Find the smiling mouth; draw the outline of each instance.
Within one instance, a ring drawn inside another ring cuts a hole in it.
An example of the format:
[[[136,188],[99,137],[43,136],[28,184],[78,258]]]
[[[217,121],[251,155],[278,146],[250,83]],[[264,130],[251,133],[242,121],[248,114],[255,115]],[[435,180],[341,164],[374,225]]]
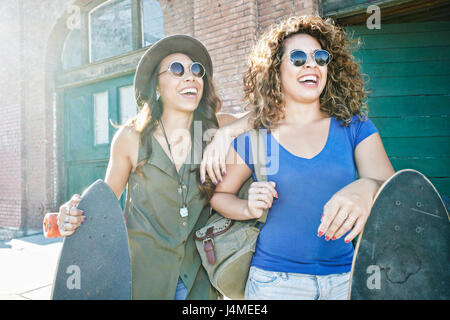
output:
[[[306,75],[308,76],[304,76],[299,79],[298,82],[302,84],[317,84],[318,80],[318,77],[314,75]]]
[[[186,88],[179,92],[182,95],[186,97],[196,97],[198,94],[198,90],[195,88]]]

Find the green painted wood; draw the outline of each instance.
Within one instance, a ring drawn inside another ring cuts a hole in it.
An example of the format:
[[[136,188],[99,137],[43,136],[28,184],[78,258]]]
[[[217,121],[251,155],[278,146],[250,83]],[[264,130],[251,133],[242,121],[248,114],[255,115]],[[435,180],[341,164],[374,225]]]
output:
[[[393,34],[408,33],[414,34],[421,33],[433,33],[437,31],[450,31],[450,22],[429,22],[413,23],[391,24],[383,24],[381,20],[381,29],[369,29],[365,26],[355,26],[347,27],[346,30],[349,35],[353,34],[356,36],[363,36],[368,35],[372,36],[377,35]]]
[[[108,91],[108,117],[114,123],[118,123],[120,116],[120,106],[119,87],[133,84],[134,74],[125,76],[80,87],[65,90],[64,95],[65,111],[64,109],[65,145],[65,163],[67,183],[66,198],[68,199],[75,193],[81,194],[84,189],[98,179],[104,179],[109,158],[111,141],[117,129],[109,123],[109,142],[105,144],[94,145],[94,135],[93,94]],[[125,191],[120,201],[123,207],[125,200]]]
[[[409,137],[405,138],[401,137],[387,137],[382,140],[383,144],[388,155],[392,157],[403,158],[412,157],[416,158],[437,157],[448,157],[450,154],[450,137],[437,137]]]
[[[441,178],[430,178],[430,180],[437,190],[443,195],[450,195],[450,178],[448,177],[445,177]]]
[[[364,49],[396,48],[424,47],[431,46],[445,46],[450,45],[450,38],[448,38],[449,30],[440,30],[433,32],[400,33],[378,35],[374,34],[365,35],[365,36],[361,38]]]
[[[377,77],[371,78],[367,89],[371,91],[370,96],[387,96],[410,95],[450,95],[450,90],[449,86],[450,80],[450,75],[430,75],[432,76],[410,77],[397,77],[383,78]]]
[[[371,117],[371,119],[380,132],[381,138],[388,137],[431,137],[435,136],[446,137],[450,136],[449,118],[445,116],[413,117],[391,118],[381,118]]]
[[[441,194],[450,194],[450,57],[450,22],[428,22],[426,23],[383,24],[381,29],[368,30],[366,26],[348,27],[346,32],[354,38],[361,37],[361,46],[354,51],[355,60],[360,63],[360,70],[367,75],[369,95],[368,104],[370,117],[379,130],[386,150],[395,170],[410,168],[415,169],[425,174],[432,182]]]
[[[450,158],[390,158],[391,163],[396,171],[403,169],[412,168],[419,171],[429,178],[440,177],[446,177],[450,176]]]
[[[401,117],[406,115],[411,116],[438,116],[445,115],[450,116],[450,95],[434,96],[413,96],[371,97],[368,101],[369,113],[371,117]]]
[[[81,194],[85,188],[101,177],[103,179],[106,172],[108,161],[101,161],[93,163],[85,162],[79,161],[81,162],[72,163],[68,165],[67,172],[69,191],[70,189],[69,195],[76,193]]]
[[[450,60],[440,60],[439,62],[433,61],[423,61],[401,62],[391,63],[383,62],[363,65],[361,72],[368,74],[372,78],[378,77],[380,78],[414,76],[412,77],[418,78],[425,76],[434,76],[439,75],[444,76],[450,74]]]
[[[364,68],[366,64],[375,63],[388,63],[399,62],[403,63],[408,62],[415,62],[434,61],[438,63],[443,60],[448,61],[450,54],[450,46],[419,47],[412,45],[412,47],[404,48],[393,48],[371,49],[365,49],[363,47],[353,52],[356,60],[362,62]]]
[[[371,4],[379,2],[380,1],[374,0],[322,0],[321,2],[322,10],[323,14],[327,15],[333,12],[340,11],[345,11],[350,10],[352,11],[363,6],[366,8]],[[396,0],[392,0],[390,1],[386,1],[389,2],[393,2]]]

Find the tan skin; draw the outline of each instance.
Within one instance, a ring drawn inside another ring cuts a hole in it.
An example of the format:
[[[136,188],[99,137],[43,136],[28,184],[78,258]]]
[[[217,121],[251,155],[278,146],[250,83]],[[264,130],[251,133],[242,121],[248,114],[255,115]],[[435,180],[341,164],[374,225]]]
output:
[[[321,48],[317,40],[307,34],[299,34],[285,40],[285,54],[280,67],[282,91],[285,100],[286,110],[286,116],[272,132],[275,139],[286,149],[294,155],[305,158],[312,158],[322,150],[326,143],[330,122],[330,117],[320,111],[320,94],[325,86],[327,77],[327,66],[318,66],[310,56],[306,64],[300,67],[296,67],[291,64],[288,57],[289,52],[294,49],[300,49],[308,53]],[[395,173],[385,151],[379,133],[374,133],[357,145],[354,155],[357,169],[360,178],[337,192],[331,198],[324,206],[322,220],[317,222],[318,228],[318,236],[325,236],[326,241],[338,239],[351,230],[345,238],[346,243],[353,240],[362,230],[368,218],[374,197],[382,183]],[[255,182],[250,187],[248,200],[239,199],[236,194],[244,182],[251,175],[251,171],[233,148],[229,148],[226,158],[226,174],[216,188],[216,192],[211,200],[212,207],[223,215],[232,219],[242,220],[260,217],[264,208],[270,208],[273,202],[273,198],[278,196],[276,192],[276,186],[274,182]],[[315,74],[318,78],[318,85],[313,87],[306,87],[300,84],[298,80],[306,74]],[[235,128],[248,130],[243,119]]]
[[[189,129],[193,118],[193,112],[197,108],[203,93],[203,79],[195,77],[187,70],[182,78],[173,77],[169,72],[161,72],[167,69],[172,62],[176,61],[182,63],[185,69],[188,70],[193,61],[183,53],[176,53],[167,56],[161,62],[158,80],[158,90],[162,99],[163,107],[162,121],[171,146],[176,169],[179,170],[184,162],[190,149],[191,142]],[[122,127],[116,133],[112,141],[111,147],[110,158],[104,182],[112,189],[118,199],[120,199],[129,178],[130,173],[136,171],[139,142],[139,134],[131,127]],[[83,212],[76,208],[81,199],[76,193],[71,199],[60,207],[58,218],[61,236],[71,236],[84,220]],[[160,144],[170,159],[172,159],[162,130],[159,125],[152,134]],[[198,92],[194,95],[187,96],[180,93],[188,87],[193,88]],[[65,213],[67,207],[71,208],[69,216]],[[61,227],[67,216],[68,220],[63,229]]]

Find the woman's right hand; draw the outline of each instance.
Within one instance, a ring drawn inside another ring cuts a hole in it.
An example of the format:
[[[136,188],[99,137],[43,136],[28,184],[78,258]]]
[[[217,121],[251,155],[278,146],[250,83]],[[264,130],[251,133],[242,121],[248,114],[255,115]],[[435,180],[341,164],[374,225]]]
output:
[[[215,134],[211,142],[206,146],[200,166],[200,179],[203,185],[206,180],[206,173],[215,185],[222,181],[223,177],[226,173],[226,163],[225,159],[229,149],[234,137],[228,130],[222,129],[218,129]]]
[[[83,222],[87,218],[83,215],[83,211],[79,210],[77,206],[82,199],[78,194],[74,194],[70,200],[64,204],[59,208],[58,219],[57,218],[59,230],[61,236],[68,236],[72,235],[75,231]]]
[[[277,192],[275,188],[276,184],[272,181],[269,182],[264,181],[260,182],[253,182],[249,188],[247,210],[250,218],[259,218],[262,216],[264,209],[272,207],[273,197],[278,198]]]

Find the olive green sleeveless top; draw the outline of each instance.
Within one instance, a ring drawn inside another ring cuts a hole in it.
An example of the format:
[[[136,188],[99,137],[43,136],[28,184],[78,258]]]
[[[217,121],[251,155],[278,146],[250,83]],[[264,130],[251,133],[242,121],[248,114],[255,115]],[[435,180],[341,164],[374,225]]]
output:
[[[189,172],[189,160],[193,169],[196,162],[192,162],[192,155],[201,153],[201,145],[194,143],[184,165],[186,166],[183,182],[187,183],[190,174],[187,199],[188,217],[181,217],[180,212],[181,197],[178,192],[178,183],[175,166],[151,133],[152,153],[149,159],[142,167],[143,177],[135,172],[130,173],[127,188],[127,197],[125,211],[129,241],[132,275],[132,299],[174,299],[178,279],[181,278],[188,290],[187,299],[217,299],[217,292],[210,284],[206,271],[203,267],[193,239],[193,233],[204,226],[209,216],[210,209],[200,195],[195,172]],[[144,147],[139,142],[138,162],[145,158],[147,153]],[[182,167],[179,172],[184,172]]]

